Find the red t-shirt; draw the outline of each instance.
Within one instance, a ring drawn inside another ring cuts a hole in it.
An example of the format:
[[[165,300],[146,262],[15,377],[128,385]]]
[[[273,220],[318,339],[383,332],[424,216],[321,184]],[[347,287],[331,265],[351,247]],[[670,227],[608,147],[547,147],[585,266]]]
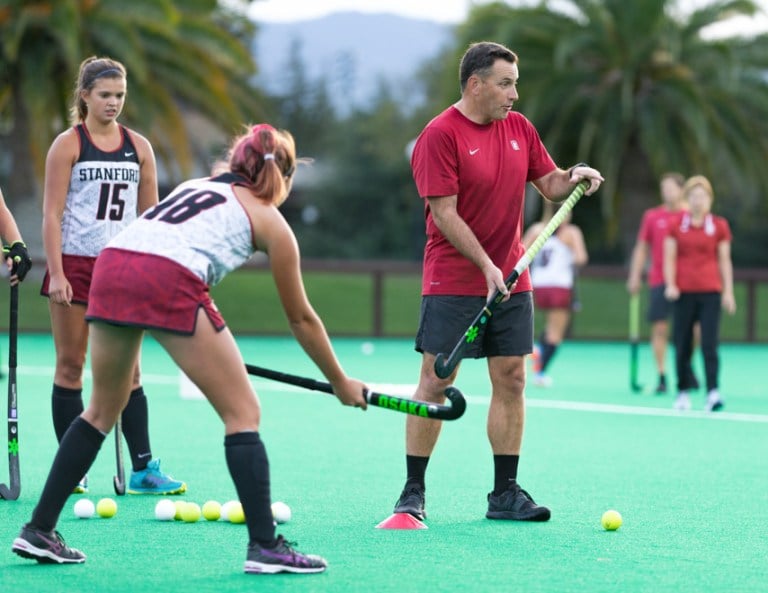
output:
[[[662,205],[647,210],[643,215],[637,240],[647,243],[650,248],[650,265],[648,275],[648,282],[651,287],[664,285],[663,270],[663,260],[664,242],[669,230],[670,222],[679,216],[680,211],[672,211]]]
[[[669,236],[675,239],[677,246],[676,271],[676,283],[681,293],[692,292],[722,292],[722,280],[719,266],[718,247],[721,242],[730,242],[732,237],[728,222],[723,218],[709,213],[701,226],[694,226],[691,221],[690,213],[680,213],[670,224]]]
[[[505,119],[482,125],[472,122],[452,106],[433,119],[418,137],[411,160],[411,164],[419,195],[425,199],[425,210],[427,243],[425,248],[422,290],[422,295],[462,295],[487,296],[487,286],[482,272],[447,240],[434,223],[426,197],[457,196],[457,212],[472,230],[488,255],[507,277],[525,250],[522,240],[524,195],[526,183],[544,176],[557,168],[533,126],[522,114],[511,112]],[[519,279],[514,292],[532,290],[527,270]]]

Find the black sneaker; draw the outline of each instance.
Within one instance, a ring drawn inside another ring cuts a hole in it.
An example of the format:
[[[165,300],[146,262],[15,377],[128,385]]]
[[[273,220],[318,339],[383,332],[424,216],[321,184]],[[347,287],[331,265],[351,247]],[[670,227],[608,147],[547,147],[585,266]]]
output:
[[[492,519],[527,521],[546,521],[550,519],[551,513],[547,507],[537,505],[529,494],[513,481],[508,489],[497,496],[492,492],[488,494],[488,511],[485,517]]]
[[[12,551],[22,557],[36,560],[40,563],[83,563],[87,557],[80,551],[67,546],[58,531],[47,532],[39,530],[27,524],[22,528],[21,532],[12,545]]]
[[[665,375],[660,375],[658,384],[655,391],[656,395],[662,395],[667,393],[667,386],[666,379]]]
[[[300,553],[291,547],[296,544],[287,542],[282,535],[278,535],[276,545],[271,548],[264,548],[257,544],[248,545],[247,559],[244,566],[244,572],[252,574],[273,574],[282,572],[297,573],[316,573],[323,572],[327,566],[327,562],[319,556]]]
[[[394,508],[394,513],[408,513],[420,521],[424,521],[426,517],[425,506],[425,489],[419,484],[412,482],[407,482]]]

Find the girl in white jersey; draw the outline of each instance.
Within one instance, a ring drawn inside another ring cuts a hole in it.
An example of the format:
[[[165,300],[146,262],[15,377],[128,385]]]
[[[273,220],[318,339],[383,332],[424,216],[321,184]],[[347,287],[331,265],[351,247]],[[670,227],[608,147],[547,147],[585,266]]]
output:
[[[83,411],[82,380],[89,334],[85,316],[93,268],[96,258],[110,239],[134,220],[136,216],[158,202],[155,159],[150,143],[141,135],[117,123],[127,92],[126,71],[122,64],[111,59],[90,57],[81,63],[72,109],[73,126],[55,139],[47,155],[43,212],[43,240],[47,263],[41,294],[49,298],[49,309],[56,353],[56,362],[52,393],[52,411],[54,428],[59,443],[70,425]],[[186,484],[160,471],[159,459],[153,459],[148,431],[147,401],[141,382],[137,356],[130,398],[122,415],[122,427],[130,453],[132,470],[126,489],[130,494],[178,494],[186,491]],[[86,476],[75,487],[75,492],[86,492],[88,487]]]
[[[20,556],[62,563],[81,563],[86,555],[65,545],[54,529],[60,512],[76,480],[90,467],[107,432],[112,428],[131,391],[132,366],[145,331],[149,331],[209,400],[224,423],[226,462],[245,512],[249,540],[244,570],[249,573],[313,573],[325,570],[325,559],[295,551],[281,535],[276,536],[272,515],[267,455],[259,434],[260,407],[235,340],[209,296],[209,288],[247,260],[257,249],[269,255],[273,279],[294,335],[334,388],[341,403],[366,409],[363,383],[347,377],[336,357],[324,326],[308,301],[301,276],[299,251],[295,236],[278,209],[288,195],[296,162],[294,142],[289,134],[262,123],[236,139],[229,154],[227,171],[214,177],[190,181],[177,187],[167,199],[145,212],[129,229],[116,236],[100,255],[95,268],[86,318],[91,322],[93,390],[88,409],[72,425],[62,441],[38,505],[12,547]]]
[[[531,280],[534,291],[534,305],[545,313],[545,326],[539,343],[534,351],[534,385],[551,386],[551,380],[546,371],[558,347],[562,343],[571,318],[573,293],[576,270],[587,263],[588,255],[582,233],[578,226],[570,223],[571,217],[570,212],[557,230],[546,241],[534,259],[531,266]],[[552,213],[546,214],[545,208],[545,219],[532,225],[525,233],[523,241],[527,247],[534,242],[545,226]]]

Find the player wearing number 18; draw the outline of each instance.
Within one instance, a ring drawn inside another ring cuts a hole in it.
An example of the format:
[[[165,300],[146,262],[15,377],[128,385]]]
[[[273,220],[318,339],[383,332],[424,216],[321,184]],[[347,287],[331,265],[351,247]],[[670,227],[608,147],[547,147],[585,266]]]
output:
[[[158,202],[155,159],[151,145],[143,136],[119,124],[117,120],[125,103],[127,91],[127,74],[122,64],[112,59],[91,57],[82,61],[74,94],[71,117],[73,126],[60,134],[51,145],[46,160],[43,212],[43,240],[47,264],[41,294],[48,297],[56,357],[52,394],[52,409],[54,429],[59,443],[70,424],[83,412],[83,375],[89,336],[85,315],[94,263],[109,239],[136,219],[137,215]],[[140,380],[139,359],[137,354],[130,398],[122,415],[122,425],[131,456],[133,470],[128,487],[130,493],[175,494],[185,491],[187,485],[159,471],[159,460],[153,459],[148,432],[147,400]],[[79,493],[87,491],[87,480],[83,476],[75,488]]]
[[[249,537],[245,573],[317,573],[327,566],[322,558],[297,552],[280,536],[276,536],[271,507],[269,469],[266,451],[259,432],[261,410],[236,342],[209,295],[209,288],[248,260],[258,248],[269,255],[273,278],[290,326],[302,347],[327,378],[341,403],[366,409],[363,384],[346,376],[333,350],[323,324],[308,301],[301,276],[299,249],[294,235],[278,208],[288,196],[296,163],[294,142],[290,135],[264,124],[253,127],[234,141],[225,169],[219,166],[215,177],[186,181],[109,242],[95,265],[86,319],[90,320],[93,391],[87,411],[71,425],[63,439],[39,502],[30,521],[12,545],[22,557],[51,558],[51,548],[63,550],[53,559],[62,562],[83,562],[83,553],[56,542],[55,525],[68,493],[93,462],[106,433],[112,428],[129,396],[133,374],[132,361],[136,358],[144,331],[149,331],[212,404],[224,424],[225,459],[245,515]]]

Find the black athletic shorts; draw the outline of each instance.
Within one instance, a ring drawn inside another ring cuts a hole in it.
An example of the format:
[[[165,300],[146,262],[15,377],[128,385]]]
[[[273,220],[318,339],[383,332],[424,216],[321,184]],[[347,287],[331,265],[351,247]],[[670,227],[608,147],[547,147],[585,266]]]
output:
[[[483,325],[477,339],[467,347],[465,358],[479,358],[495,356],[522,356],[532,353],[533,335],[533,301],[531,292],[514,293],[510,299],[497,306],[487,323]],[[486,297],[460,296],[433,296],[422,296],[419,327],[416,338],[415,349],[420,352],[449,354],[487,302]]]
[[[666,289],[664,285],[651,287],[649,291],[650,301],[647,312],[647,320],[651,323],[668,320],[672,314],[673,306],[671,302],[667,300],[664,293]]]

